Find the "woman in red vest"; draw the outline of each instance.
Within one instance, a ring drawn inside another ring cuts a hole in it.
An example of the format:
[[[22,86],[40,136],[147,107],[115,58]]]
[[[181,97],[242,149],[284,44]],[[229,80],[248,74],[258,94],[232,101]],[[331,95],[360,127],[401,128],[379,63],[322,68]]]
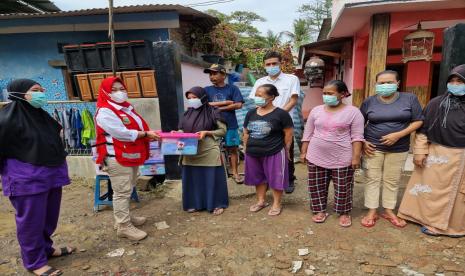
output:
[[[129,209],[130,197],[137,178],[138,168],[149,158],[149,141],[159,139],[159,137],[154,131],[150,131],[148,126],[144,119],[135,111],[133,107],[127,100],[128,99],[126,88],[121,79],[114,77],[109,77],[104,80],[100,86],[97,104],[98,109],[95,118],[96,123],[97,139],[96,143],[97,151],[97,156],[96,163],[104,168],[111,178],[112,186],[114,192],[113,197],[113,206],[115,222],[117,229],[117,236],[127,238],[131,240],[143,240],[147,235],[147,233],[135,227],[140,226],[145,223],[146,219],[145,217],[130,216]]]

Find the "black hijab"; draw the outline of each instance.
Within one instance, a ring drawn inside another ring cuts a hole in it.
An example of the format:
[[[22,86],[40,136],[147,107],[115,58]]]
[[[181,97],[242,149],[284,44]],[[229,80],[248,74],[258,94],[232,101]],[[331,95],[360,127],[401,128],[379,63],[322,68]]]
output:
[[[465,96],[456,96],[448,92],[443,95],[437,97],[430,101],[424,111],[425,120],[423,125],[419,132],[427,135],[429,141],[448,147],[459,148],[465,148]],[[448,78],[448,82],[454,77],[458,77],[465,83],[465,64],[453,68]]]
[[[218,120],[223,121],[221,117],[220,110],[209,105],[208,102],[208,98],[205,89],[201,87],[194,87],[185,93],[186,98],[189,93],[192,93],[198,97],[202,102],[202,106],[197,109],[189,108],[184,114],[179,124],[179,128],[185,132],[191,133],[195,133],[201,131],[208,131],[216,129],[216,125]]]
[[[66,155],[63,144],[60,137],[61,126],[45,111],[41,108],[35,108],[24,99],[24,94],[34,85],[39,83],[32,80],[26,79],[19,79],[11,82],[7,88],[8,92],[18,92],[16,93],[9,93],[9,99],[13,101],[0,109],[0,159],[5,159],[12,158],[32,165],[53,167],[62,165],[65,161]]]

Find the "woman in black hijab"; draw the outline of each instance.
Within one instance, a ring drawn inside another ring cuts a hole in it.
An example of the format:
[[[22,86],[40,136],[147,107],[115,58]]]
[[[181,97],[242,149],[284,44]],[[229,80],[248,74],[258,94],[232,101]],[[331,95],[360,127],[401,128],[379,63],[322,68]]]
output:
[[[226,125],[221,118],[220,111],[209,105],[206,93],[204,89],[200,87],[194,87],[185,93],[187,100],[188,108],[180,122],[179,127],[180,131],[188,133],[197,133],[200,137],[198,148],[197,155],[193,156],[183,156],[182,161],[183,207],[184,211],[193,212],[206,210],[216,215],[222,214],[229,204],[228,197],[226,174],[221,161],[220,140],[226,133]]]
[[[414,156],[415,170],[409,182],[399,210],[399,217],[422,225],[421,231],[425,234],[435,236],[443,235],[454,237],[465,236],[465,94],[465,64],[453,68],[448,78],[447,93],[431,100],[424,111],[425,118],[424,125],[417,133],[414,148]]]
[[[41,108],[46,102],[44,90],[37,82],[27,79],[19,79],[11,82],[7,87],[10,103],[0,109],[0,173],[2,177],[3,194],[9,198],[16,212],[17,235],[25,268],[37,275],[61,275],[61,271],[47,265],[49,257],[69,255],[75,250],[70,247],[54,248],[51,237],[57,226],[61,202],[62,187],[70,183],[66,161],[66,154],[60,136],[61,126],[45,111]]]

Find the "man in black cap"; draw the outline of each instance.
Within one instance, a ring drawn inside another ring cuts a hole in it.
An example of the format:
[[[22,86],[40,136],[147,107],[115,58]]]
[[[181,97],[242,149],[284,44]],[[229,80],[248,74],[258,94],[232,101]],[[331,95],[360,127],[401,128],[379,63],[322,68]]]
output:
[[[203,72],[208,74],[213,85],[205,87],[209,100],[210,104],[218,108],[222,111],[222,115],[227,124],[227,133],[225,137],[225,146],[231,157],[231,168],[234,181],[238,184],[243,184],[243,178],[239,175],[238,170],[239,157],[238,148],[240,144],[240,139],[238,131],[238,125],[235,110],[241,109],[244,102],[242,95],[238,87],[234,85],[225,83],[226,77],[227,76],[226,69],[221,65],[217,64],[213,64]]]

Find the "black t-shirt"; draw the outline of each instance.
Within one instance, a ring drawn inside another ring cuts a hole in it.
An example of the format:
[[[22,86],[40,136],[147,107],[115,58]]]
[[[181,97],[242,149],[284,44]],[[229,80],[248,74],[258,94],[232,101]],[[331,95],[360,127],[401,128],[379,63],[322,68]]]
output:
[[[248,129],[249,136],[246,147],[246,153],[251,156],[258,157],[263,157],[273,155],[282,150],[285,145],[284,140],[284,134],[283,129],[289,128],[293,127],[292,119],[289,113],[277,107],[275,110],[263,116],[258,115],[256,109],[248,111],[244,121],[244,128]]]

